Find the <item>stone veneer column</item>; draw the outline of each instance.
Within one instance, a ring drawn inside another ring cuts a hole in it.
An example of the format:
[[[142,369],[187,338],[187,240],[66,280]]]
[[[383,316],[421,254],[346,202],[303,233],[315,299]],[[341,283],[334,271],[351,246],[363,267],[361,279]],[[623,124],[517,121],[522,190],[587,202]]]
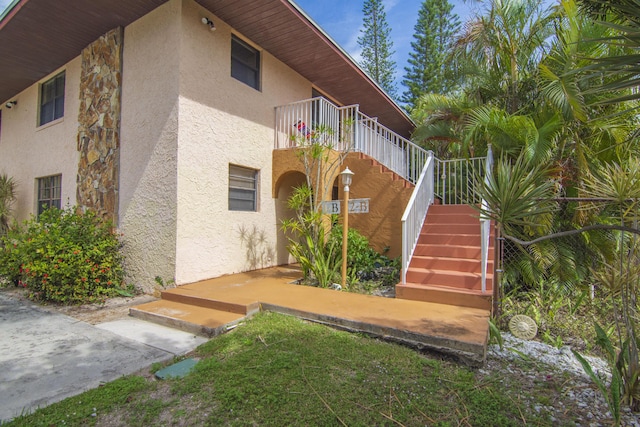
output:
[[[80,82],[80,105],[78,117],[78,125],[77,148],[80,153],[77,178],[77,204],[83,210],[93,210],[100,216],[117,224],[118,213],[119,163],[123,40],[124,34],[123,28],[119,27],[108,32],[86,47],[82,52],[82,58]]]

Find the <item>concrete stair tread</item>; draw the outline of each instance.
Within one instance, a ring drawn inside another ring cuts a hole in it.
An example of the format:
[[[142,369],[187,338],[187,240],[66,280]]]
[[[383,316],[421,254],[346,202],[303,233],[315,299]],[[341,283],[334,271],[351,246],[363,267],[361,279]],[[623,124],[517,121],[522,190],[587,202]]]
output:
[[[207,336],[213,336],[223,332],[246,317],[246,315],[242,314],[202,307],[190,304],[165,300],[159,300],[130,308],[130,315],[134,317],[155,322],[187,331],[195,334]]]
[[[471,289],[454,287],[443,285],[433,285],[417,283],[412,283],[410,282],[405,284],[399,284],[398,286],[416,287],[421,289],[430,290],[441,290],[450,292],[454,293],[458,293],[472,295],[491,295],[492,291],[488,286],[487,292],[483,293],[480,289]]]
[[[480,249],[480,245],[457,245],[453,244],[431,243],[427,243],[421,242],[419,241],[417,245],[418,246],[439,247],[437,246],[448,247],[464,248],[471,249],[475,249],[479,250]]]
[[[408,271],[413,271],[420,272],[426,274],[444,274],[454,276],[465,276],[481,278],[481,272],[471,272],[459,271],[443,269],[425,268],[419,267],[409,267]],[[492,273],[487,272],[487,278],[493,277]]]
[[[161,292],[161,298],[164,300],[211,309],[232,313],[244,315],[252,314],[260,310],[258,301],[246,302],[240,302],[222,301],[219,297],[208,292],[196,292],[186,287],[178,287],[173,289],[168,290]]]
[[[413,258],[425,259],[436,260],[459,261],[462,262],[475,262],[479,263],[480,261],[477,259],[473,258],[453,257],[442,256],[432,255],[434,256],[428,255],[414,255]],[[487,262],[491,263],[494,261],[490,258]]]
[[[396,285],[396,298],[407,299],[419,301],[427,301],[432,303],[445,304],[463,307],[477,308],[491,311],[492,289],[488,288],[486,294],[479,290],[453,288],[440,285],[433,286],[424,284],[407,283]]]

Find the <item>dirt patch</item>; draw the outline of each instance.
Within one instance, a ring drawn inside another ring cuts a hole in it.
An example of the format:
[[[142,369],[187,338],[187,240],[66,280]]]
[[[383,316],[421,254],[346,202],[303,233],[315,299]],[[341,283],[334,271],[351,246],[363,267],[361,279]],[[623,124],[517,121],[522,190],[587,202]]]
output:
[[[142,294],[132,297],[118,297],[109,299],[101,304],[92,304],[68,306],[56,305],[45,305],[38,303],[39,306],[44,309],[58,312],[93,325],[125,318],[129,315],[129,308],[138,305],[157,300],[155,296]],[[0,290],[2,292],[9,295],[13,298],[27,300],[26,293],[24,289],[11,286]]]

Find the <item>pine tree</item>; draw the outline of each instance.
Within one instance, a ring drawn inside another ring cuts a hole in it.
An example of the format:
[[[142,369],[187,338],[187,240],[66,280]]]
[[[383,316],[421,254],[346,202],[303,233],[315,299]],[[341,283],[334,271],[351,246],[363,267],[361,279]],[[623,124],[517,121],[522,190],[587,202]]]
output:
[[[357,41],[362,50],[362,57],[360,64],[369,75],[392,97],[396,98],[396,90],[394,79],[396,64],[392,59],[393,51],[392,52],[393,43],[390,39],[390,29],[386,20],[386,14],[381,0],[366,0],[363,6],[363,28]]]
[[[411,44],[412,49],[409,60],[410,67],[405,67],[405,76],[402,84],[408,88],[403,94],[402,101],[408,104],[408,108],[412,109],[421,95],[425,93],[432,93],[445,94],[452,89],[453,83],[447,65],[447,57],[451,49],[454,38],[460,27],[460,22],[457,14],[452,13],[453,6],[446,0],[424,0],[418,16],[417,22],[414,28],[414,40]]]

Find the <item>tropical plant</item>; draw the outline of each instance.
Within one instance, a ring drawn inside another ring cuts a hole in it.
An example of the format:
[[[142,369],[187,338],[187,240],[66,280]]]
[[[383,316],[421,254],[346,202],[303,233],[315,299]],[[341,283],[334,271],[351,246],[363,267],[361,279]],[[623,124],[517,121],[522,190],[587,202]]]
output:
[[[629,93],[628,89],[637,89],[640,85],[640,0],[578,0],[583,8],[604,27],[615,30],[616,34],[606,37],[601,40],[612,46],[624,47],[627,51],[604,57],[593,57],[589,59],[593,62],[582,69],[590,73],[587,78],[598,78],[603,74],[611,79],[595,91],[610,91],[627,90],[617,96],[608,97],[605,102],[614,103],[640,99],[640,92],[636,90]]]
[[[637,219],[640,208],[640,159],[628,158],[623,165],[613,163],[601,167],[585,181],[584,194],[594,200],[608,200],[606,208],[595,209],[592,203],[584,201],[576,202],[577,208],[592,211],[588,218],[592,224],[579,228],[570,220],[563,231],[558,229],[559,222],[556,214],[549,228],[540,227],[542,217],[555,211],[548,202],[549,195],[532,191],[537,180],[531,180],[532,172],[508,173],[512,168],[525,169],[518,161],[514,165],[499,163],[495,175],[481,190],[489,202],[485,214],[499,221],[502,229],[508,231],[503,236],[519,245],[523,254],[528,254],[537,260],[548,255],[553,264],[537,263],[548,270],[534,279],[559,284],[573,283],[577,285],[594,284],[599,295],[609,300],[612,311],[612,334],[606,333],[599,323],[595,325],[598,344],[609,361],[612,377],[611,383],[606,384],[595,376],[591,368],[583,358],[579,358],[585,369],[603,391],[616,421],[620,420],[620,405],[625,404],[635,411],[640,410],[640,363],[637,330],[640,289],[640,248],[638,241]],[[570,244],[539,245],[563,239],[569,236],[580,237],[584,244],[577,244],[575,237]],[[536,239],[525,241],[516,238],[517,232],[524,236],[543,235]],[[551,299],[544,298],[543,304],[554,305],[553,295]],[[536,289],[539,297],[544,294],[545,288]],[[538,204],[534,206],[528,195],[533,195]],[[561,247],[567,251],[563,254],[552,249]],[[516,178],[510,186],[505,176]],[[516,200],[522,200],[521,206],[513,208]],[[599,238],[595,231],[606,231]],[[572,289],[568,289],[565,295],[573,295]],[[552,264],[565,266],[559,269],[554,268]],[[566,272],[567,268],[575,271],[572,275]],[[517,269],[527,271],[520,263]],[[505,268],[505,275],[509,274],[509,268]],[[583,296],[585,289],[579,289]],[[527,210],[532,216],[526,217]],[[519,188],[513,190],[512,184]]]
[[[396,90],[394,82],[396,64],[392,58],[394,53],[393,48],[393,43],[390,37],[390,29],[386,19],[386,15],[382,0],[366,0],[363,6],[363,27],[357,41],[362,51],[360,64],[375,81],[390,95],[395,98],[396,96]]]
[[[292,135],[293,142],[296,147],[296,153],[304,168],[306,183],[295,188],[287,202],[289,208],[295,212],[295,217],[281,221],[281,229],[288,233],[288,251],[301,266],[305,279],[317,280],[320,287],[328,287],[333,283],[335,274],[341,265],[341,252],[335,249],[335,244],[327,240],[332,223],[327,216],[322,214],[321,203],[329,196],[333,183],[331,178],[336,176],[339,167],[348,153],[348,150],[337,150],[335,144],[335,132],[329,127],[318,124],[310,135]],[[342,139],[343,145],[349,146],[349,134],[343,134]],[[345,123],[344,128],[350,128],[349,123]]]
[[[282,220],[281,228],[286,232],[290,233],[288,251],[296,260],[300,264],[305,280],[317,281],[317,286],[326,288],[336,281],[336,275],[341,265],[341,257],[340,246],[336,246],[335,241],[326,239],[326,230],[327,224],[323,222],[323,214],[318,210],[314,209],[310,203],[312,199],[313,190],[305,184],[295,188],[287,202],[289,208],[295,211],[295,217]]]
[[[523,152],[514,162],[505,156],[501,157],[495,164],[493,173],[487,177],[475,176],[474,181],[475,191],[481,195],[484,202],[481,206],[471,205],[480,211],[481,215],[494,221],[498,228],[497,235],[518,236],[528,235],[533,232],[543,233],[551,228],[555,205],[551,200],[555,191],[554,182],[549,180],[549,170],[541,165],[536,165],[526,160]],[[514,268],[514,273],[508,270],[504,273],[507,278],[523,267],[522,259],[530,262],[531,258],[526,251],[519,251],[515,259],[503,259],[506,268]],[[500,301],[503,291],[498,284],[494,305],[495,317],[500,317]],[[509,281],[513,281],[516,277],[511,277]]]
[[[600,340],[606,351],[611,369],[618,381],[612,381],[609,392],[613,403],[617,403],[615,396],[621,396],[620,402],[628,405],[634,411],[640,411],[640,367],[639,346],[637,325],[640,318],[640,234],[637,230],[637,221],[640,208],[640,158],[631,158],[625,162],[625,167],[618,164],[608,164],[586,182],[589,195],[609,198],[617,209],[617,220],[622,229],[617,235],[618,249],[613,259],[603,262],[603,266],[592,271],[595,279],[612,303],[616,333],[612,340],[605,335]],[[602,334],[596,324],[599,338]],[[632,233],[625,231],[623,227],[627,227]]]
[[[549,49],[552,39],[551,14],[549,10],[544,8],[541,0],[492,0],[486,3],[484,14],[474,17],[463,25],[463,30],[454,45],[454,61],[464,80],[463,89],[469,98],[482,105],[489,103],[512,114],[526,112],[531,106],[536,96],[535,81],[538,63]]]
[[[9,229],[9,223],[11,216],[12,205],[16,199],[16,183],[14,179],[3,173],[0,177],[0,237],[6,235]]]

